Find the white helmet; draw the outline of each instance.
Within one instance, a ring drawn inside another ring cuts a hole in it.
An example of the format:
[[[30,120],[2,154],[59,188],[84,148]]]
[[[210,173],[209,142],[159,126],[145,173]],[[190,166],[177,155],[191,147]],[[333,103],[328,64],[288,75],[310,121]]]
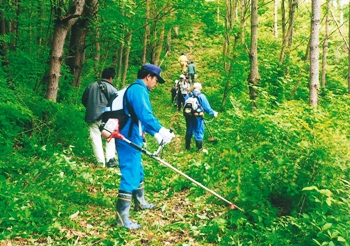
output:
[[[181,74],[180,77],[182,79],[186,78],[185,75]]]

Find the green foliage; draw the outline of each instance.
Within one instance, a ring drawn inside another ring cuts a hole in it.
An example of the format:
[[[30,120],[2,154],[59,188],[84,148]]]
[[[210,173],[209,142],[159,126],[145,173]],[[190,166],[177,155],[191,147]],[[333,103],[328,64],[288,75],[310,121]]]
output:
[[[70,157],[72,153],[70,149],[60,154],[56,153],[47,161],[26,158],[21,160],[13,159],[12,165],[16,166],[17,170],[20,175],[9,175],[5,169],[7,180],[0,172],[1,192],[2,198],[0,204],[0,209],[2,216],[0,223],[0,238],[14,237],[18,236],[26,238],[36,234],[43,236],[58,234],[63,227],[74,225],[74,221],[66,219],[77,211],[85,211],[84,204],[103,206],[110,206],[112,202],[101,193],[92,194],[88,192],[88,186],[96,183],[93,176],[83,169],[87,167],[72,161]],[[17,165],[24,160],[26,165]]]
[[[348,226],[349,196],[347,191],[349,172],[347,166],[350,161],[347,153],[349,144],[348,135],[348,107],[345,100],[336,100],[331,108],[320,108],[316,110],[308,108],[297,102],[284,103],[275,111],[259,110],[253,113],[249,113],[239,108],[235,107],[231,117],[213,122],[213,129],[225,129],[225,131],[217,130],[213,132],[221,141],[209,158],[208,162],[213,163],[213,168],[206,169],[204,177],[211,177],[209,184],[220,184],[220,191],[228,195],[228,200],[237,201],[239,206],[245,208],[245,213],[233,212],[228,214],[229,221],[228,226],[233,228],[237,235],[232,237],[226,230],[218,231],[214,240],[226,238],[224,244],[230,242],[250,242],[261,245],[304,245],[312,242],[341,244],[349,240],[349,232],[345,230]],[[213,242],[207,229],[215,230],[211,221],[201,231],[208,241]],[[309,196],[305,196],[305,190],[317,190]],[[339,112],[335,114],[334,109],[341,110],[344,117],[339,119]],[[324,188],[319,190],[315,188],[307,188],[310,184]],[[332,224],[332,229],[322,227]],[[203,168],[207,165],[201,164]]]
[[[271,1],[259,6],[259,71],[261,79],[258,87],[257,111],[250,112],[247,79],[249,72],[249,20],[243,30],[240,21],[241,16],[239,12],[231,34],[224,27],[225,7],[223,2],[179,1],[170,6],[161,1],[153,2],[152,9],[163,9],[149,24],[153,32],[149,40],[148,61],[153,53],[153,46],[158,40],[160,27],[164,25],[167,34],[176,24],[179,28],[179,36],[171,35],[172,49],[164,58],[163,73],[168,81],[178,77],[177,55],[182,51],[188,52],[198,67],[198,81],[203,83],[205,93],[214,109],[221,108],[222,96],[225,84],[229,81],[229,99],[219,117],[208,124],[219,144],[214,145],[208,141],[208,129],[204,143],[209,154],[184,151],[185,124],[181,115],[171,108],[167,85],[157,87],[151,94],[154,111],[162,124],[175,130],[177,138],[165,148],[161,157],[207,187],[217,192],[244,210],[226,210],[226,204],[178,174],[147,157],[143,161],[149,198],[160,201],[160,209],[150,212],[132,213],[132,217],[143,222],[144,229],[138,234],[115,228],[113,206],[120,178],[118,169],[92,169],[88,164],[93,158],[80,98],[84,88],[99,77],[100,69],[113,64],[115,51],[123,44],[127,31],[133,33],[127,83],[131,83],[140,65],[144,27],[144,6],[132,3],[109,0],[100,2],[99,21],[90,25],[86,45],[86,61],[80,89],[70,86],[72,75],[63,56],[57,104],[43,99],[46,88],[52,31],[51,6],[48,1],[21,1],[19,10],[8,1],[4,3],[4,18],[8,23],[16,19],[19,27],[18,33],[10,32],[0,38],[9,48],[3,60],[11,65],[0,67],[0,142],[2,149],[0,164],[0,239],[24,241],[29,244],[67,244],[144,245],[156,241],[155,245],[174,244],[189,244],[244,245],[350,245],[349,198],[349,98],[347,94],[347,56],[341,39],[335,35],[330,39],[326,88],[321,88],[319,108],[315,109],[307,107],[309,95],[308,61],[304,61],[308,39],[309,22],[302,16],[309,16],[308,9],[300,4],[295,25],[299,28],[293,33],[293,48],[283,64],[278,63],[281,47],[281,40],[272,37]],[[230,34],[239,41],[231,57],[222,57],[222,40],[224,34]],[[92,59],[96,54],[95,45],[97,40],[101,46],[101,59],[98,64]],[[223,60],[231,62],[231,69],[228,73],[223,67]],[[151,136],[147,147],[151,150],[157,147]],[[66,12],[68,4],[60,8]],[[243,44],[240,34],[245,34]],[[187,234],[191,240],[184,239]]]

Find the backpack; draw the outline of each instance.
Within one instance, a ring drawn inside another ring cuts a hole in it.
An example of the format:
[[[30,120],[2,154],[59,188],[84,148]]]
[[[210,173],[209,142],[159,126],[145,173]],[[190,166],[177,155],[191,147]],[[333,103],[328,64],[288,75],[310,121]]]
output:
[[[189,117],[198,116],[202,117],[204,116],[203,111],[203,109],[199,102],[198,98],[199,97],[192,94],[194,93],[191,93],[189,97],[185,101],[183,110],[183,114],[185,117]]]
[[[118,119],[119,123],[119,131],[123,129],[123,128],[126,124],[129,118],[132,118],[134,122],[137,122],[136,116],[134,111],[127,99],[126,93],[129,88],[135,84],[133,84],[129,86],[112,94],[108,101],[107,107],[104,108],[102,112],[102,123],[100,127],[101,132],[104,128],[106,123],[109,119],[114,118]],[[125,114],[124,106],[128,109],[129,113],[130,114]],[[129,135],[131,134],[129,129]],[[130,129],[132,129],[131,126]]]

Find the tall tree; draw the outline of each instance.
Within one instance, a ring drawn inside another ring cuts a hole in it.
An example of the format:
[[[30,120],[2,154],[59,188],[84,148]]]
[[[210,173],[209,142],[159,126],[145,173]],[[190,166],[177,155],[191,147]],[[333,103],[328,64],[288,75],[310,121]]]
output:
[[[49,75],[49,80],[47,90],[44,97],[52,101],[56,101],[57,97],[60,74],[61,64],[63,59],[64,47],[65,40],[68,32],[74,24],[80,17],[84,9],[85,0],[74,0],[73,3],[66,12],[66,15],[62,15],[64,7],[63,5],[55,6],[54,5],[56,17],[54,29],[54,35],[51,55]]]
[[[327,0],[326,5],[326,10],[325,29],[325,37],[323,43],[323,47],[322,66],[322,79],[321,81],[322,87],[325,87],[326,83],[326,70],[327,60],[328,50],[329,32],[329,20],[330,22],[329,14],[330,4],[330,0]]]
[[[160,57],[162,52],[162,48],[164,43],[165,37],[165,26],[164,23],[161,27],[161,28],[158,41],[157,42],[157,47],[156,45],[155,50],[152,61],[153,61],[154,64],[159,65],[160,61]]]
[[[256,108],[255,100],[257,97],[257,93],[256,88],[259,84],[260,78],[258,67],[258,52],[257,48],[258,34],[258,0],[251,0],[251,44],[249,58],[250,56],[250,73],[248,79],[249,93],[252,104],[252,109]]]
[[[278,0],[274,0],[274,34],[275,38],[278,38]]]
[[[10,49],[15,50],[17,46],[18,36],[18,18],[20,13],[20,9],[19,0],[12,0],[11,3],[12,7],[14,8],[15,14],[15,18],[12,18],[10,22],[9,31],[10,32],[12,36],[10,44]]]
[[[295,14],[297,6],[298,6],[299,0],[289,0],[289,17],[288,24],[289,22],[288,28],[284,36],[283,37],[282,49],[281,50],[279,62],[282,63],[284,63],[286,56],[288,56],[290,54],[292,45],[293,34],[295,19]],[[284,5],[284,0],[283,3]]]
[[[241,21],[240,19],[241,25],[241,31],[242,29],[241,40],[244,45],[245,43],[245,29],[247,18],[247,13],[249,10],[248,6],[250,5],[248,4],[253,4],[249,1],[251,0],[241,0]]]
[[[311,28],[310,49],[310,105],[315,106],[319,105],[318,104],[319,79],[319,37],[320,15],[321,10],[320,5],[320,1],[318,0],[312,0],[312,24]]]
[[[348,47],[348,94],[350,94],[350,48],[348,45],[347,49]],[[347,43],[350,43],[350,18],[349,18],[349,22],[348,37],[349,42]],[[348,7],[349,16],[350,16],[350,1]]]
[[[9,64],[7,56],[8,50],[8,46],[5,40],[6,40],[5,36],[7,35],[7,29],[6,31],[7,22],[5,16],[4,9],[5,3],[3,3],[3,0],[0,0],[0,5],[4,7],[0,8],[0,36],[2,37],[0,43],[0,55],[2,58],[2,66],[6,66]]]
[[[146,5],[145,22],[145,30],[143,40],[143,45],[142,60],[142,64],[145,64],[147,61],[147,53],[148,41],[148,37],[150,33],[150,28],[149,24],[150,18],[150,4],[151,0],[146,0]]]
[[[79,87],[80,83],[81,75],[83,68],[83,64],[85,60],[86,43],[86,39],[88,31],[88,27],[93,18],[97,12],[98,0],[87,0],[82,14],[82,17],[78,19],[72,27],[70,42],[69,55],[67,61],[67,63],[70,68],[71,72],[74,76],[74,77],[71,83],[74,87]]]
[[[286,34],[286,14],[285,1],[287,0],[281,0],[281,19],[282,35],[282,42]]]
[[[123,47],[125,48],[125,52],[123,58],[122,56],[124,63],[124,68],[122,78],[122,87],[126,86],[125,85],[127,73],[129,65],[130,50],[131,48],[132,42],[131,44],[132,38],[132,33],[133,32],[129,31],[125,38],[125,45]]]
[[[236,13],[238,4],[237,0],[226,0],[226,10],[224,26],[225,27],[224,32],[223,53],[224,69],[226,73],[226,80],[224,89],[224,93],[222,101],[223,107],[226,103],[226,102],[230,89],[230,85],[231,79],[230,75],[232,71],[232,64],[235,59],[233,52],[236,52],[236,49],[239,38],[239,34],[233,32],[234,27],[236,19]]]

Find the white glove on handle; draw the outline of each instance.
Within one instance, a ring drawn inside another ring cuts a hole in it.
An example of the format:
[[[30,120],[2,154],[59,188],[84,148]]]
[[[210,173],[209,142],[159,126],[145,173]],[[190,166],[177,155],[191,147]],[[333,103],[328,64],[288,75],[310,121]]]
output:
[[[170,130],[163,127],[158,131],[160,132],[158,132],[162,139],[163,143],[164,144],[169,144],[173,137],[175,137],[174,133],[170,131]],[[158,140],[155,133],[155,136],[158,142]]]
[[[214,114],[215,119],[218,115],[218,112],[215,111]]]
[[[158,144],[161,144],[163,140],[162,136],[158,133],[157,132],[154,136]]]

